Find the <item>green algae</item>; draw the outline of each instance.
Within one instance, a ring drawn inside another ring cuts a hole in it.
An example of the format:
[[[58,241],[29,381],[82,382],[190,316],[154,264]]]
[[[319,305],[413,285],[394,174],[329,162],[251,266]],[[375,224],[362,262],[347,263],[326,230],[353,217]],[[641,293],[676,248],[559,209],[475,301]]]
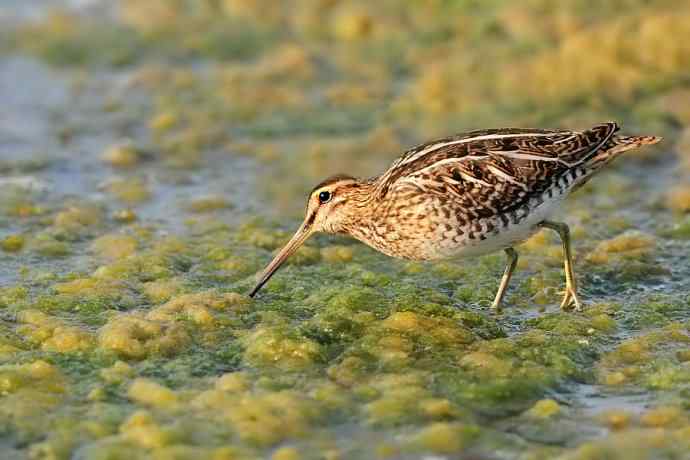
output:
[[[126,29],[106,23],[85,23],[76,17],[56,12],[47,19],[45,23],[31,27],[21,31],[16,39],[17,46],[37,55],[54,65],[67,66],[90,64],[125,65],[131,62],[137,55],[137,49],[140,44],[136,36]]]
[[[681,168],[686,162],[687,115],[684,74],[689,62],[687,44],[672,37],[687,35],[688,10],[672,1],[625,1],[625,15],[605,15],[576,0],[554,7],[542,0],[518,6],[494,2],[428,2],[403,8],[391,3],[305,2],[153,0],[149,2],[123,1],[113,20],[57,13],[3,32],[3,52],[30,54],[64,69],[80,69],[72,84],[76,107],[59,107],[52,148],[16,161],[0,161],[2,175],[34,177],[0,187],[0,428],[6,441],[31,458],[330,459],[490,456],[497,452],[514,459],[681,458],[687,449],[688,345],[687,184],[669,171],[667,147],[630,155],[579,191],[565,206],[574,237],[576,268],[587,310],[580,314],[556,309],[563,286],[560,243],[555,235],[541,233],[519,247],[521,260],[501,316],[487,311],[503,269],[504,255],[430,264],[393,261],[343,237],[313,237],[252,301],[245,296],[258,272],[295,231],[310,186],[332,172],[375,175],[410,144],[466,129],[494,125],[584,126],[610,118],[619,119],[627,131],[676,137]],[[127,74],[126,92],[103,91],[111,86],[112,68]],[[645,408],[624,399],[632,394],[643,396]],[[583,396],[582,388],[595,388],[596,398]],[[620,2],[613,2],[605,12],[620,12]]]
[[[526,331],[507,335],[511,319],[491,317],[486,311],[459,308],[450,280],[459,285],[470,271],[467,267],[437,269],[438,290],[421,289],[413,284],[429,282],[428,273],[404,265],[392,269],[382,257],[366,252],[352,256],[367,263],[368,268],[318,259],[280,271],[283,279],[263,294],[268,300],[237,310],[237,320],[216,322],[212,317],[174,313],[164,302],[176,302],[184,308],[195,304],[179,291],[190,266],[219,263],[255,244],[242,228],[224,231],[234,243],[208,251],[187,241],[148,240],[149,249],[136,247],[129,256],[98,268],[94,276],[53,281],[52,288],[59,295],[32,300],[30,304],[52,314],[64,310],[83,323],[89,315],[86,310],[136,310],[137,303],[122,304],[119,295],[129,293],[140,302],[144,295],[155,302],[140,316],[113,316],[98,330],[98,338],[85,340],[85,359],[50,359],[70,377],[93,375],[80,385],[94,402],[113,404],[124,398],[151,415],[130,415],[99,429],[68,422],[62,433],[33,444],[32,452],[71,452],[79,445],[117,449],[132,445],[167,456],[175,446],[197,454],[222,449],[219,444],[187,436],[163,414],[182,410],[189,404],[217,419],[236,441],[255,453],[286,440],[301,443],[316,432],[316,420],[358,417],[378,430],[414,426],[416,430],[399,441],[392,451],[446,454],[462,452],[492,438],[477,421],[477,417],[509,417],[527,411],[529,417],[561,419],[542,401],[545,395],[576,382],[591,382],[597,377],[591,370],[621,327],[647,328],[667,324],[684,313],[683,301],[663,298],[647,301],[644,308],[604,303],[590,306],[584,315],[552,312],[526,322]],[[629,382],[654,391],[674,392],[687,383],[687,373],[673,351],[653,359],[642,353],[641,362],[651,359]],[[470,278],[491,286],[497,273],[496,259],[486,260],[487,269],[475,271]],[[228,379],[210,386],[207,381],[230,369],[248,369],[252,374],[235,383]],[[26,309],[26,291],[18,287],[4,291],[5,303]],[[114,364],[117,357],[126,361],[122,373],[103,384],[97,376]],[[50,339],[35,331],[33,341],[10,343],[49,350]],[[315,276],[327,276],[343,285],[310,290]],[[292,429],[267,432],[258,428],[273,424],[290,424]],[[203,430],[204,422],[191,417],[184,430]],[[322,371],[337,385],[335,393],[318,376]],[[653,313],[666,319],[661,323],[644,319]],[[351,285],[354,276],[367,281],[361,286]],[[239,409],[224,416],[225,404]],[[616,365],[608,364],[607,372],[619,372]],[[59,353],[69,357],[73,352],[67,347]],[[157,292],[145,289],[158,282]],[[119,285],[118,279],[131,280],[127,285]],[[216,391],[229,392],[236,396],[224,396]],[[68,347],[64,338],[57,346]]]
[[[680,239],[685,240],[690,239],[690,217],[686,217],[677,221],[670,226],[661,230],[662,235],[671,238]]]

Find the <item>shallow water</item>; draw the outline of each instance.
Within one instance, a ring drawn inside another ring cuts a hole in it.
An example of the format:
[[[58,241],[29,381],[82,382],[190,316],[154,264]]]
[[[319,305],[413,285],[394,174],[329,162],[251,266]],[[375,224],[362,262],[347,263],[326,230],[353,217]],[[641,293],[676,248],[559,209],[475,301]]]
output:
[[[567,24],[596,38],[601,25],[576,8],[543,17],[554,29],[534,31],[547,49],[531,48],[531,32],[501,17],[522,18],[515,10],[474,11],[488,22],[484,27],[458,5],[468,24],[460,28],[439,5],[422,7],[401,20],[388,6],[322,5],[331,22],[310,17],[318,6],[297,2],[294,13],[262,11],[262,2],[179,2],[176,14],[157,1],[140,11],[137,2],[125,2],[125,24],[115,24],[117,7],[96,2],[64,2],[81,16],[50,16],[43,1],[2,4],[0,20],[30,21],[4,31],[12,44],[0,56],[0,411],[0,457],[42,459],[185,458],[362,459],[606,459],[688,458],[690,364],[690,224],[682,197],[688,182],[683,138],[690,116],[672,103],[690,94],[681,77],[664,87],[651,77],[633,81],[639,88],[604,107],[594,100],[572,102],[569,91],[581,84],[604,99],[606,92],[580,75],[572,83],[554,79],[551,98],[501,102],[484,95],[493,115],[472,104],[472,91],[455,86],[452,60],[426,73],[416,71],[428,56],[444,56],[453,45],[471,53],[478,36],[486,53],[519,63],[525,46],[548,62],[570,35]],[[422,264],[392,260],[344,237],[316,237],[252,301],[245,296],[258,272],[299,223],[305,193],[324,175],[347,171],[365,176],[377,174],[407,146],[480,124],[586,125],[618,116],[627,130],[668,136],[662,148],[625,157],[571,198],[560,214],[573,228],[577,273],[587,308],[581,315],[557,310],[562,280],[560,245],[552,234],[539,234],[518,249],[522,258],[500,317],[487,310],[504,264],[501,253],[474,260]],[[630,15],[643,23],[642,45],[664,39],[653,32],[676,25],[665,13],[674,3],[660,1],[651,16],[638,4]],[[687,58],[679,48],[662,72]],[[536,103],[545,105],[542,111],[515,108]],[[453,105],[455,91],[462,91],[463,104]],[[499,25],[505,42],[493,43]],[[179,40],[169,47],[171,29]],[[397,31],[420,30],[409,37]]]

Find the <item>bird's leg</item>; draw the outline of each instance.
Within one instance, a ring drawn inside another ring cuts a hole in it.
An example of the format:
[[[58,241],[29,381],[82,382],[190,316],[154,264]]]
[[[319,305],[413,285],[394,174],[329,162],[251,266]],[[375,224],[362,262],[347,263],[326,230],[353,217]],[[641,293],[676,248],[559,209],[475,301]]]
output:
[[[564,254],[564,268],[566,280],[566,287],[564,297],[561,305],[561,309],[569,309],[572,303],[575,311],[582,311],[582,304],[577,295],[577,289],[576,280],[574,275],[573,268],[571,249],[570,231],[568,225],[564,223],[549,221],[544,221],[539,224],[542,228],[547,228],[557,232],[561,238]]]
[[[491,307],[491,310],[497,313],[501,311],[501,302],[507,288],[508,284],[515,269],[518,259],[518,253],[511,247],[505,249],[508,260],[496,295]]]

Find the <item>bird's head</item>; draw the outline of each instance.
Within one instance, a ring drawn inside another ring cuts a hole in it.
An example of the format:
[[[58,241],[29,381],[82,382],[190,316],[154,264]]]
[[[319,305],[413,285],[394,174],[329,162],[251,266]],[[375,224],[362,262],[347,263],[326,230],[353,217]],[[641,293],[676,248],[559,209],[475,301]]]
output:
[[[266,267],[249,295],[253,297],[280,267],[285,261],[292,254],[313,234],[317,232],[337,233],[346,232],[346,224],[352,220],[353,212],[353,207],[360,203],[364,184],[352,177],[345,175],[336,175],[325,180],[319,184],[311,191],[307,202],[305,220],[293,236]]]

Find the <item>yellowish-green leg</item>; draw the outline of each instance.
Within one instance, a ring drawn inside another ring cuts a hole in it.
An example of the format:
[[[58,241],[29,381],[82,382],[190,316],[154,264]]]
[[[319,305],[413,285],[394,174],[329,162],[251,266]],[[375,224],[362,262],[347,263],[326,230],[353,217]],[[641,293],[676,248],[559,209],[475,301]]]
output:
[[[564,254],[564,268],[566,280],[566,285],[564,297],[560,308],[569,310],[574,303],[574,311],[582,311],[582,304],[577,295],[577,287],[573,269],[571,249],[570,233],[568,224],[550,221],[543,221],[540,225],[541,227],[548,228],[557,232],[561,238]]]
[[[506,248],[505,250],[508,260],[507,264],[494,300],[491,307],[492,311],[499,312],[501,311],[501,302],[516,266],[518,259],[518,253],[512,248]]]

